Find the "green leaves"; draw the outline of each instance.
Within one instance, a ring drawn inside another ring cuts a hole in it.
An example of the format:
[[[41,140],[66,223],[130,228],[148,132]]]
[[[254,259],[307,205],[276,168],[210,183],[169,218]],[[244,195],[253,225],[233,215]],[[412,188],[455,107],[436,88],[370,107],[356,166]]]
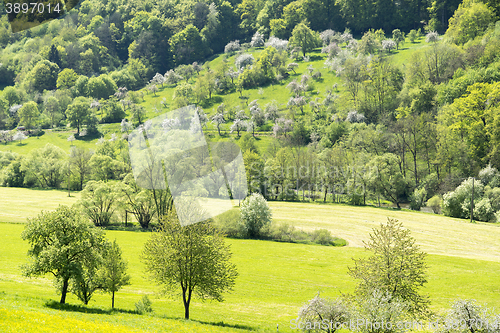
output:
[[[72,208],[65,206],[60,206],[55,211],[49,212],[42,211],[37,217],[29,219],[25,229],[21,236],[23,240],[27,240],[30,244],[28,255],[32,258],[31,262],[23,266],[23,273],[27,276],[40,276],[51,272],[62,289],[61,303],[65,303],[65,298],[70,278],[76,278],[81,271],[83,262],[92,265],[99,256],[99,251],[105,246],[104,231],[93,227],[87,222],[82,219],[80,214]]]
[[[164,217],[160,226],[147,242],[143,251],[143,260],[146,265],[146,269],[152,279],[169,290],[181,290],[185,309],[185,318],[189,320],[189,306],[193,292],[203,299],[212,299],[223,302],[223,293],[233,288],[235,279],[237,275],[236,266],[229,261],[231,257],[229,246],[225,245],[223,235],[207,222],[201,222],[182,227],[175,215],[171,214]]]
[[[389,297],[389,304],[392,297],[406,303],[405,309],[413,316],[425,314],[429,302],[427,298],[419,293],[419,289],[427,282],[426,273],[425,253],[415,244],[415,240],[407,229],[397,220],[388,218],[387,224],[381,224],[379,229],[374,229],[370,236],[369,241],[365,243],[365,248],[373,253],[370,257],[362,259],[355,259],[355,266],[349,268],[349,274],[354,278],[360,280],[356,292],[368,300],[375,295]],[[404,311],[400,309],[396,312]]]

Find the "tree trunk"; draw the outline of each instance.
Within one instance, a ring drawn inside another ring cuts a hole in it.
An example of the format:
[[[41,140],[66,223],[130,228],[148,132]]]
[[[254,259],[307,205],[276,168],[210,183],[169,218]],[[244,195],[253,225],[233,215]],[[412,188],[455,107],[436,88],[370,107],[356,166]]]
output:
[[[183,301],[185,309],[185,319],[189,319],[189,310],[190,302],[191,298],[192,290],[186,290],[184,287],[183,290]],[[187,291],[188,295],[186,295],[186,293]]]
[[[67,291],[68,290],[69,280],[68,278],[65,278],[63,282],[63,284],[61,294],[60,304],[65,304]]]
[[[112,309],[114,309],[115,294],[114,290],[112,293]]]
[[[328,191],[328,187],[325,186],[324,198],[324,202],[326,202],[327,193]]]

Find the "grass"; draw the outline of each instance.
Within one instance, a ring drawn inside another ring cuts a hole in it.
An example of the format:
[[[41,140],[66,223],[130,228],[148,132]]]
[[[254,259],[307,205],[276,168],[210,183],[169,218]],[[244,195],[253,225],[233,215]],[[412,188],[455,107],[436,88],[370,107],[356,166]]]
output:
[[[50,143],[63,149],[69,154],[71,143],[66,139],[71,135],[76,132],[59,132],[49,131],[45,130],[45,134],[41,136],[35,137],[31,137],[21,142],[18,141],[6,143],[0,143],[0,151],[9,151],[24,155],[28,154],[31,150],[39,148],[43,148],[46,144]],[[79,147],[90,148],[95,149],[95,144],[97,141],[97,139],[93,139],[95,140],[85,141],[81,140],[73,141],[73,145]]]
[[[366,255],[363,249],[352,247],[343,248],[249,240],[229,240],[233,253],[233,260],[237,265],[239,276],[233,293],[227,295],[224,303],[194,301],[191,308],[191,317],[196,321],[187,324],[204,324],[207,329],[216,327],[216,331],[224,331],[222,321],[227,330],[241,329],[274,333],[278,324],[281,332],[289,332],[289,321],[296,317],[299,307],[319,291],[324,296],[333,297],[353,291],[355,285],[347,273],[347,267],[353,264],[351,258]],[[129,264],[132,284],[116,294],[117,311],[110,312],[110,295],[96,294],[88,307],[71,305],[59,310],[49,302],[58,299],[49,277],[34,279],[28,279],[21,276],[19,266],[25,262],[28,245],[18,237],[24,225],[0,223],[0,230],[4,240],[11,246],[0,248],[0,290],[8,291],[0,295],[3,300],[0,307],[7,310],[12,318],[22,314],[30,321],[38,316],[46,317],[49,323],[62,317],[83,322],[92,321],[107,325],[120,325],[131,330],[144,329],[144,325],[155,331],[169,331],[170,319],[180,324],[186,324],[182,319],[183,310],[179,297],[170,299],[165,296],[155,296],[158,288],[144,276],[144,267],[140,260],[140,253],[149,234],[118,231],[107,231],[108,239],[117,239]],[[429,282],[423,291],[431,296],[433,309],[442,311],[457,297],[474,298],[491,306],[500,307],[500,301],[497,296],[500,290],[499,283],[492,277],[500,275],[500,263],[496,262],[438,255],[428,255]],[[134,304],[145,294],[151,294],[154,312],[153,317],[130,314],[135,309]],[[72,294],[68,298],[69,304],[80,304]]]
[[[473,298],[492,307],[500,308],[500,285],[495,277],[500,275],[499,225],[481,223],[471,224],[464,221],[430,214],[369,207],[357,207],[329,204],[270,202],[275,223],[286,222],[305,229],[326,228],[350,242],[348,247],[328,247],[316,245],[294,244],[265,241],[228,239],[239,274],[234,291],[227,295],[224,303],[194,301],[191,308],[191,321],[184,321],[182,304],[178,295],[159,295],[159,288],[146,278],[140,256],[144,244],[149,236],[149,232],[107,231],[107,238],[118,241],[128,262],[132,284],[119,292],[116,297],[117,311],[110,311],[110,295],[97,293],[88,306],[82,306],[73,294],[68,297],[68,305],[61,308],[49,275],[42,278],[29,279],[22,276],[20,266],[27,261],[28,244],[19,238],[24,224],[0,223],[0,232],[5,246],[0,248],[0,314],[0,331],[39,331],[37,327],[48,327],[47,331],[59,323],[61,331],[77,331],[77,327],[85,327],[92,331],[106,331],[139,332],[143,331],[208,332],[275,332],[278,324],[281,332],[291,332],[289,321],[295,318],[300,307],[318,292],[327,298],[354,291],[355,283],[347,274],[352,259],[368,255],[360,246],[371,230],[389,217],[400,219],[411,231],[417,241],[428,254],[428,283],[422,291],[431,297],[432,309],[442,312],[457,298]],[[2,199],[7,190],[13,190],[17,197],[39,198],[28,205],[19,205],[19,218],[36,212],[28,206],[53,205],[67,198],[64,192],[0,188]],[[135,305],[145,293],[151,297],[154,313],[150,316],[134,315]],[[1,208],[2,213],[7,206],[17,206],[14,201]]]
[[[12,222],[21,223],[26,222],[26,218],[35,216],[42,210],[52,210],[58,207],[60,204],[69,206],[73,204],[80,198],[80,192],[71,192],[71,197],[68,197],[68,192],[61,190],[40,190],[20,188],[16,188],[0,187],[0,222]]]
[[[426,252],[436,254],[495,261],[500,262],[500,224],[482,223],[469,223],[468,220],[458,219],[428,213],[396,210],[388,208],[380,208],[367,206],[359,207],[337,204],[270,202],[273,213],[274,221],[278,223],[284,222],[310,230],[317,228],[325,228],[331,231],[333,235],[346,239],[350,246],[361,247],[363,240],[368,240],[368,235],[373,228],[386,221],[388,217],[398,219],[403,225],[411,230],[414,237]]]

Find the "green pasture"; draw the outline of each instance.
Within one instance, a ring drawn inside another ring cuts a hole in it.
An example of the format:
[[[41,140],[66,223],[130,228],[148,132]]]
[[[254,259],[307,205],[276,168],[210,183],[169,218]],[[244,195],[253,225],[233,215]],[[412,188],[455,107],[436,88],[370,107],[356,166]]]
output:
[[[0,222],[7,222],[24,223],[28,217],[32,217],[38,215],[41,210],[54,210],[60,205],[65,205],[70,206],[76,202],[80,197],[80,192],[70,192],[70,198],[68,192],[63,190],[40,190],[21,188],[0,187]]]
[[[19,238],[24,226],[20,224],[0,223],[0,232],[6,245],[0,249],[0,311],[6,312],[5,320],[11,320],[21,324],[27,321],[42,326],[46,319],[50,324],[62,318],[77,322],[96,322],[102,325],[124,327],[132,331],[137,330],[190,332],[202,327],[204,332],[239,331],[275,332],[278,324],[281,332],[291,332],[289,321],[296,317],[298,309],[318,292],[327,297],[335,297],[343,293],[352,292],[355,284],[347,274],[347,267],[352,265],[352,258],[367,255],[363,249],[352,247],[330,247],[249,240],[229,240],[239,275],[233,292],[228,294],[224,303],[194,301],[191,310],[192,322],[182,320],[183,310],[179,295],[158,295],[159,288],[144,277],[144,268],[139,255],[150,233],[118,231],[107,231],[108,239],[117,239],[129,264],[129,272],[132,277],[131,284],[117,294],[116,303],[118,311],[110,312],[110,295],[96,294],[88,307],[78,306],[80,302],[71,294],[66,311],[58,309],[50,303],[58,300],[49,275],[44,278],[29,279],[22,277],[19,266],[27,261],[26,252],[29,246]],[[455,298],[473,298],[492,307],[500,307],[500,287],[496,278],[500,273],[500,262],[431,254],[428,257],[429,270],[428,281],[424,292],[430,295],[433,309],[440,312],[448,307]],[[153,316],[141,316],[130,313],[135,309],[134,304],[146,293],[152,298],[154,312]]]
[[[87,148],[95,149],[96,145],[97,139],[87,140],[76,140],[72,142],[67,141],[68,137],[76,133],[76,131],[66,131],[60,132],[45,130],[45,134],[41,136],[33,136],[21,142],[16,141],[5,143],[0,143],[0,151],[10,151],[24,155],[28,154],[31,150],[44,147],[48,142],[63,149],[69,154],[71,145]]]
[[[333,247],[265,241],[228,239],[239,274],[234,291],[227,295],[224,303],[194,301],[191,308],[191,321],[184,321],[182,303],[178,295],[159,294],[160,288],[147,279],[139,256],[150,232],[106,231],[110,240],[117,239],[129,264],[129,272],[132,284],[118,293],[116,300],[117,311],[110,311],[110,295],[97,293],[86,308],[71,294],[68,299],[69,304],[62,310],[57,305],[58,297],[52,284],[51,276],[29,279],[22,276],[20,266],[27,261],[28,244],[20,239],[20,235],[24,227],[24,223],[0,223],[3,244],[0,248],[0,331],[13,332],[17,331],[42,332],[41,328],[59,327],[60,331],[75,332],[84,327],[92,331],[129,332],[217,332],[236,331],[276,332],[276,324],[281,332],[291,332],[289,321],[295,318],[300,307],[318,292],[327,298],[354,291],[355,282],[346,274],[354,259],[368,254],[361,246],[371,230],[389,217],[399,219],[410,230],[424,250],[428,252],[428,282],[423,291],[430,296],[433,311],[444,312],[456,298],[473,298],[491,307],[500,308],[500,289],[499,226],[495,224],[477,223],[430,214],[371,207],[355,207],[335,204],[270,202],[275,223],[287,222],[303,229],[327,228],[335,235],[349,240],[349,247]],[[70,199],[65,191],[40,191],[24,189],[0,188],[0,222],[22,222],[42,209],[53,209],[59,204],[71,204],[79,196],[73,193]],[[154,312],[151,316],[134,314],[135,304],[145,294],[152,300]]]

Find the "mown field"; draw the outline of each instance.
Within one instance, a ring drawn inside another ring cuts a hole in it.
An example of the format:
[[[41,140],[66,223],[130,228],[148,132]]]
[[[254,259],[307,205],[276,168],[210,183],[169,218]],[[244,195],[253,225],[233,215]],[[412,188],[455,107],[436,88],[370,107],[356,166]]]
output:
[[[431,296],[433,310],[444,312],[455,298],[473,298],[492,307],[500,308],[500,284],[497,279],[500,273],[498,226],[491,224],[470,224],[463,221],[430,214],[365,207],[334,205],[270,202],[275,223],[286,222],[305,228],[327,227],[336,235],[347,239],[351,245],[343,248],[249,240],[229,239],[239,274],[233,293],[228,294],[224,303],[194,301],[191,310],[191,322],[182,320],[183,310],[179,295],[159,295],[159,288],[146,278],[140,256],[144,243],[150,235],[146,232],[106,231],[109,239],[117,239],[128,262],[132,283],[117,294],[116,304],[118,311],[110,312],[110,295],[96,294],[88,307],[80,306],[80,302],[72,295],[68,299],[69,306],[62,310],[53,305],[58,299],[49,274],[45,278],[29,279],[22,277],[19,266],[26,262],[28,245],[19,238],[25,224],[0,223],[0,232],[4,244],[0,249],[0,332],[43,332],[64,331],[169,332],[275,332],[278,324],[280,332],[291,332],[289,321],[295,317],[301,305],[319,292],[324,296],[335,297],[342,293],[352,292],[356,283],[347,275],[347,267],[352,265],[352,259],[367,254],[360,246],[372,229],[389,217],[399,218],[412,231],[418,242],[428,252],[429,282],[423,291]],[[30,205],[49,205],[53,208],[68,195],[63,192],[51,191],[51,200],[42,195],[48,191],[40,191],[38,203],[32,190],[16,189],[20,198],[24,195],[32,199]],[[154,313],[151,317],[133,314],[134,304],[146,293],[152,298]],[[34,211],[20,200],[16,204],[20,218],[31,215]],[[0,198],[5,198],[6,189],[0,188]]]

